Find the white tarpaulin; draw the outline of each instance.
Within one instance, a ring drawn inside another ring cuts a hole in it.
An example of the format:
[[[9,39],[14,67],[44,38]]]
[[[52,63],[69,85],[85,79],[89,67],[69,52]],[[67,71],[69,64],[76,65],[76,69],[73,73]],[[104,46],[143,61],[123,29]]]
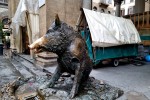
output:
[[[18,44],[16,44],[16,47],[19,52],[21,51],[22,44],[21,43],[21,34],[20,30],[18,26],[24,26],[22,27],[26,26],[27,27],[27,31],[29,39],[29,42],[30,44],[34,41],[39,38],[39,4],[38,0],[20,0],[18,7],[14,16],[12,19],[12,23],[14,24],[11,24],[16,26],[15,30],[16,28],[16,40]]]
[[[25,19],[26,15],[26,12],[30,14],[38,15],[39,13],[39,4],[38,0],[20,0],[20,1],[17,8],[16,12],[13,18],[12,17],[12,22],[13,22],[20,25],[21,26],[26,26],[26,17]]]
[[[125,44],[131,44],[140,43],[141,41],[139,35],[139,34],[131,20],[122,18],[121,17],[117,17],[112,15],[98,12],[92,11],[93,10],[84,9],[84,11],[86,18],[91,34],[92,42],[92,46],[95,47],[107,47],[120,45]]]

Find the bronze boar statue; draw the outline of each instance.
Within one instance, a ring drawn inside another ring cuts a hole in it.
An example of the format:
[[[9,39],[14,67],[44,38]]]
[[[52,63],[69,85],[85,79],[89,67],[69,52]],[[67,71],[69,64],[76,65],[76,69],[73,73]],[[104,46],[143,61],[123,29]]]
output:
[[[54,23],[52,25],[45,35],[40,38],[34,42],[30,45],[29,44],[29,48],[33,50],[33,49],[37,52],[39,52],[45,50],[49,51],[50,52],[56,53],[58,56],[57,60],[58,64],[58,65],[54,73],[48,83],[44,83],[40,88],[42,89],[50,87],[53,87],[55,83],[60,77],[63,74],[61,73],[67,72],[75,75],[74,78],[73,86],[70,93],[70,98],[74,98],[75,96],[78,92],[79,86],[89,78],[89,75],[92,69],[92,62],[88,55],[86,44],[84,40],[79,33],[74,31],[72,27],[69,26],[65,23],[60,21],[58,15],[56,15]]]

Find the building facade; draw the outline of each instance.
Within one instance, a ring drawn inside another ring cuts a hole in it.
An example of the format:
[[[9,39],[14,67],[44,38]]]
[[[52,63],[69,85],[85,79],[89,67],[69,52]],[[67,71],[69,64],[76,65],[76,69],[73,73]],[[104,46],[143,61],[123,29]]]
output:
[[[106,13],[114,15],[115,14],[114,7],[114,1],[112,0],[93,0],[92,5],[92,9],[103,13]]]
[[[0,8],[7,9],[8,9],[8,0],[0,0]],[[3,9],[0,10],[1,12],[2,10]]]
[[[39,0],[44,2],[41,3],[44,3],[39,5],[41,5],[39,10],[40,14],[39,12],[40,16],[40,34],[42,35],[46,33],[46,31],[47,31],[54,20],[56,14],[58,14],[58,15],[60,18],[60,20],[65,22],[70,25],[70,26],[75,27],[76,23],[80,13],[80,9],[82,4],[82,0],[68,0],[70,1],[63,0],[59,1],[61,0]]]
[[[142,13],[146,11],[150,11],[150,0],[124,0],[121,5],[121,16],[132,14],[138,13]],[[114,2],[114,0],[93,0],[93,4],[92,7],[95,8],[96,6],[97,11],[108,13],[108,11],[112,13],[111,14],[115,15],[115,12],[116,8]]]
[[[142,13],[148,11],[150,11],[150,0],[145,0],[147,1],[143,0],[124,0],[122,3],[121,8],[121,12],[122,16],[132,14],[138,13]]]
[[[121,10],[122,14],[123,17],[129,19],[131,19],[133,23],[137,29],[140,35],[142,42],[143,45],[146,46],[150,46],[150,0],[125,0],[125,1]]]
[[[8,31],[9,26],[8,23],[9,23],[8,20],[9,22],[8,15],[8,0],[0,0],[0,22],[1,26],[0,29],[1,27],[0,38],[0,44],[2,48],[5,44],[5,47],[9,47],[10,43],[10,40],[9,42],[10,39],[9,40],[10,37],[10,36],[7,31]]]
[[[8,0],[0,0],[0,18],[1,20],[5,18],[8,18]]]
[[[38,0],[39,2],[39,24],[40,36],[43,36],[49,28],[52,23],[54,20],[56,14],[58,14],[60,18],[60,20],[65,22],[71,26],[75,28],[77,20],[80,14],[80,9],[82,4],[82,0],[68,0],[70,1],[62,0]],[[18,35],[20,38],[21,39],[17,40],[16,36],[14,36],[16,32],[13,30],[11,35],[12,35],[11,42],[12,48],[17,48],[17,50],[19,53],[23,53],[28,48],[27,45],[29,45],[29,40],[30,36],[29,36],[27,31],[27,27],[22,27],[21,30],[20,36]],[[15,14],[20,0],[9,0],[8,2],[9,14],[9,18],[11,19],[13,18]],[[34,42],[33,40],[32,42]],[[25,34],[27,35],[24,35]],[[25,43],[27,44],[24,44]]]
[[[44,35],[49,28],[52,23],[54,20],[55,15],[58,14],[60,18],[60,20],[65,22],[70,25],[70,26],[75,27],[78,19],[81,12],[80,13],[80,9],[82,6],[82,1],[85,1],[83,0],[67,0],[69,1],[63,0],[39,0],[39,25],[40,37]],[[122,2],[121,9],[121,15],[123,16],[132,14],[137,13],[148,11],[150,10],[150,3],[149,5],[150,0],[125,0]],[[95,10],[106,13],[110,14],[115,15],[115,7],[114,0],[92,0],[92,9]],[[9,17],[10,19],[13,18],[17,8],[20,0],[8,0]],[[27,39],[26,37],[27,40],[24,40],[20,42],[27,41],[29,41],[28,40],[29,36],[27,35],[26,34]],[[26,29],[24,26],[23,31],[24,32],[27,34]],[[18,50],[19,53],[23,52],[23,50]],[[140,5],[139,7],[139,4],[142,4],[142,6]],[[130,19],[133,20],[133,17]],[[13,43],[14,41],[10,42]],[[22,45],[21,48],[23,48]],[[5,0],[0,0],[3,1]],[[135,24],[136,25],[137,21]],[[26,42],[28,43],[30,42]],[[16,43],[15,45],[17,45]]]

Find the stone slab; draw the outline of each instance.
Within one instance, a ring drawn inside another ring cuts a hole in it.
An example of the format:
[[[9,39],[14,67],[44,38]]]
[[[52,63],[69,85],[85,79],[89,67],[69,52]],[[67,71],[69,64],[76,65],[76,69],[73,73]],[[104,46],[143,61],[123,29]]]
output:
[[[42,67],[49,67],[53,65],[57,64],[57,61],[51,62],[46,62],[36,61],[36,65],[40,65]]]
[[[36,63],[37,65],[41,65],[43,67],[47,67],[57,63],[57,55],[53,53],[49,52],[43,52],[36,55],[37,56],[36,59]]]
[[[38,57],[45,59],[48,59],[57,58],[57,55],[51,52],[40,52],[42,53],[38,53],[37,56]]]
[[[47,63],[52,62],[57,62],[57,59],[46,59],[40,58],[36,58],[36,61]]]

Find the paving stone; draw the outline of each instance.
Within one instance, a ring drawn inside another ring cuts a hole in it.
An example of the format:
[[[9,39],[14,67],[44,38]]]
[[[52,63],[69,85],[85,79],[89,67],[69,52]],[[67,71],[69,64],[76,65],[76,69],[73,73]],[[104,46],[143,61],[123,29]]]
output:
[[[22,75],[14,68],[14,67],[10,62],[8,58],[7,60],[4,56],[0,56],[0,79],[1,77],[0,82],[0,87],[4,84],[5,84],[16,79]]]

